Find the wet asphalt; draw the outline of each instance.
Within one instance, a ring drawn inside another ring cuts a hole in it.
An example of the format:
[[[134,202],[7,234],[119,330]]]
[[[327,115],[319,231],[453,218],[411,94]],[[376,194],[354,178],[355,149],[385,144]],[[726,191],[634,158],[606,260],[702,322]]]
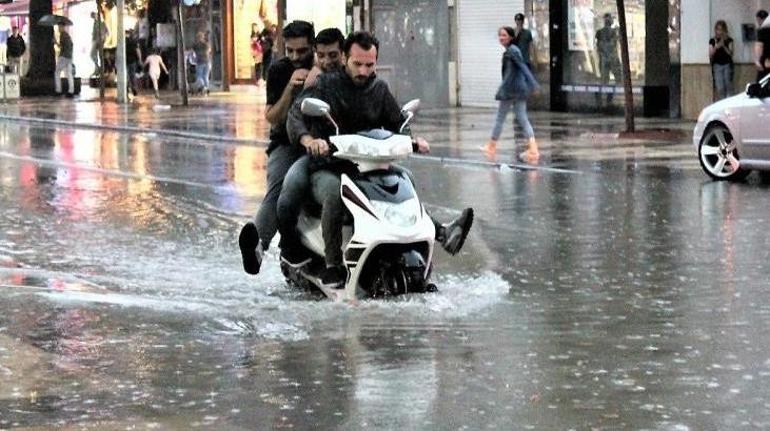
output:
[[[0,429],[437,429],[627,429],[682,430],[764,429],[770,426],[770,349],[765,329],[770,321],[770,296],[766,291],[768,267],[768,178],[754,174],[742,184],[712,182],[701,172],[687,143],[633,141],[611,145],[586,135],[603,132],[597,120],[542,116],[535,128],[545,147],[541,164],[533,168],[519,164],[507,149],[491,161],[473,151],[486,132],[489,112],[481,110],[458,117],[428,112],[421,128],[435,144],[433,155],[409,161],[425,204],[437,219],[450,220],[465,206],[475,207],[476,223],[463,251],[454,257],[438,251],[434,274],[440,293],[353,305],[331,303],[285,286],[273,247],[257,278],[242,273],[236,240],[240,225],[254,213],[264,190],[264,149],[258,145],[136,133],[6,122],[0,128]]]

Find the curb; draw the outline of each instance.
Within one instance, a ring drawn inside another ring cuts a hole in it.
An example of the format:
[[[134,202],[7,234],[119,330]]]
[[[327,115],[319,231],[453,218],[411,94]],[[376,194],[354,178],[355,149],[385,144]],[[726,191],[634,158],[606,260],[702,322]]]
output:
[[[237,144],[243,144],[257,146],[267,146],[269,141],[244,138],[239,138],[220,135],[213,135],[202,133],[190,132],[175,130],[148,128],[129,126],[99,124],[83,123],[74,122],[70,121],[6,115],[0,114],[0,120],[22,123],[27,123],[44,125],[49,126],[63,126],[72,128],[76,128],[96,130],[106,130],[142,134],[154,134],[162,136],[170,136],[174,137],[208,141],[216,141]]]

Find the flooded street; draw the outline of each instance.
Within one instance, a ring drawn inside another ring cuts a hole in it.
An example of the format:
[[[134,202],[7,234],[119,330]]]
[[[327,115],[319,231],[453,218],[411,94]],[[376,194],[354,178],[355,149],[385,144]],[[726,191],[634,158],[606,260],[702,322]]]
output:
[[[592,153],[553,148],[537,170],[439,159],[457,156],[439,145],[433,158],[414,158],[409,162],[427,209],[440,220],[450,221],[465,206],[474,206],[477,218],[464,249],[455,257],[438,250],[434,278],[440,292],[388,301],[364,301],[356,305],[329,302],[287,287],[279,270],[275,239],[259,276],[248,276],[242,269],[236,240],[241,225],[253,215],[265,189],[264,149],[256,146],[81,129],[53,129],[3,123],[0,134],[0,429],[351,429],[577,429],[713,430],[770,428],[770,339],[763,330],[770,322],[769,263],[770,182],[755,175],[746,184],[712,183],[699,169],[695,155],[685,161]]]

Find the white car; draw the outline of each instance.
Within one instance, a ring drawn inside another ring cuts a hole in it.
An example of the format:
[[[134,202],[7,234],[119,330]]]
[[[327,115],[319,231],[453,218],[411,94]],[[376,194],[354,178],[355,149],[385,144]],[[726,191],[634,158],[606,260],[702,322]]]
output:
[[[770,76],[766,76],[760,83],[752,83],[747,86],[746,92],[717,102],[703,109],[699,116],[693,135],[693,142],[697,150],[701,166],[708,175],[717,180],[741,180],[752,170],[770,170]]]

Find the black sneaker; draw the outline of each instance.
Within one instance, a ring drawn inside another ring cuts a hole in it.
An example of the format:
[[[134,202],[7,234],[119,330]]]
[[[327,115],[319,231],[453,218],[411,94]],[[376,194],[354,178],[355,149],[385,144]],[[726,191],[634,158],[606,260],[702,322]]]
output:
[[[347,271],[344,266],[339,265],[339,266],[326,267],[321,276],[321,282],[324,287],[328,288],[341,289],[343,288],[347,278]]]
[[[242,256],[243,267],[245,272],[253,275],[258,274],[261,266],[263,250],[260,244],[259,235],[255,225],[253,222],[248,222],[242,227],[239,237],[239,245]]]
[[[311,261],[311,257],[303,249],[299,248],[283,248],[281,251],[281,261],[294,268],[299,268],[307,264]]]
[[[466,208],[458,218],[446,225],[444,225],[441,233],[438,238],[442,246],[449,254],[454,255],[459,252],[463,246],[474,219],[474,213],[472,208]]]

